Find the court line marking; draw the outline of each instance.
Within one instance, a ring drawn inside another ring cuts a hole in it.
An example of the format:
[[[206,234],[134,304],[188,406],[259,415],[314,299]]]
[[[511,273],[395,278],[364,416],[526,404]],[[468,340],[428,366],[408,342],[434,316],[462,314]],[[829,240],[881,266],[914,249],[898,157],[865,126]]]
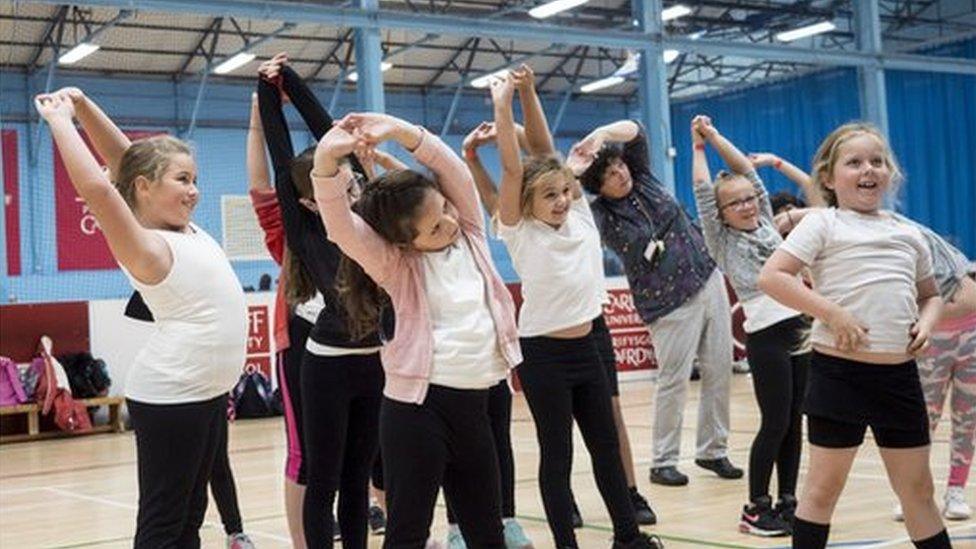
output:
[[[137,506],[131,504],[114,501],[103,497],[86,495],[58,488],[52,488],[48,487],[44,489],[59,495],[92,502],[133,511],[137,510]],[[247,534],[254,537],[270,539],[290,543],[292,538],[258,530],[249,529]],[[222,531],[224,526],[211,520],[205,520],[202,527],[215,529]],[[82,544],[59,546],[56,547],[81,547],[90,545],[94,543],[105,543],[105,541],[100,541],[96,542],[86,542]],[[132,537],[127,537],[108,541],[115,541],[133,539]]]

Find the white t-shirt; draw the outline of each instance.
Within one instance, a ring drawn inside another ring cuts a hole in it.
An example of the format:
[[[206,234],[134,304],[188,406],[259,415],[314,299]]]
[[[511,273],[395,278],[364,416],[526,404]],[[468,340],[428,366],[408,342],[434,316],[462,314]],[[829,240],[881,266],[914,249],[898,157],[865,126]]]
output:
[[[533,219],[522,219],[514,226],[506,226],[496,219],[495,223],[498,237],[506,244],[516,271],[520,277],[523,303],[519,313],[519,334],[523,337],[538,336],[591,321],[602,313],[602,304],[607,298],[600,236],[588,204],[583,196],[572,202],[566,221],[557,229],[543,222]]]
[[[741,302],[745,317],[743,327],[746,333],[754,333],[774,325],[782,321],[799,316],[802,313],[784,306],[764,293],[752,298]]]
[[[127,397],[139,402],[154,404],[170,404],[202,401],[212,399],[231,390],[241,374],[244,363],[248,330],[245,300],[241,285],[221,247],[203,230],[191,223],[189,233],[155,230],[170,247],[173,258],[171,270],[161,282],[151,285],[142,284],[123,269],[133,285],[142,295],[154,318],[154,328],[147,343],[138,353],[128,374],[125,392]]]
[[[916,283],[933,275],[930,253],[919,229],[898,221],[885,212],[873,215],[832,208],[809,212],[780,247],[810,267],[816,291],[829,300],[841,306],[868,327],[866,352],[905,353],[911,339],[909,332],[918,315]],[[812,333],[812,343],[830,347],[835,346],[833,335],[823,322],[815,320]]]
[[[508,366],[499,348],[495,326],[487,300],[486,282],[476,264],[466,239],[462,234],[456,243],[440,251],[422,253],[425,283],[433,340],[433,361],[429,383],[459,389],[484,389],[492,387],[507,376]]]

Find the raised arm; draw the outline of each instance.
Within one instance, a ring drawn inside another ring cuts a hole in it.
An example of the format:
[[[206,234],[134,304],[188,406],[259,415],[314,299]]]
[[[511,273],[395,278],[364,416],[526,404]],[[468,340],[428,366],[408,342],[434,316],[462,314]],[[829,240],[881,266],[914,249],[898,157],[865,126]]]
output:
[[[325,135],[316,148],[313,167],[311,175],[317,206],[328,236],[347,256],[355,261],[379,284],[386,282],[392,265],[400,253],[397,248],[381,237],[360,217],[351,210],[347,190],[353,179],[352,171],[347,167],[339,168],[339,159],[351,153],[357,145],[359,140],[341,127],[336,126]]]
[[[246,160],[248,177],[249,191],[271,191],[272,189],[265,149],[264,133],[259,108],[257,94],[252,94],[246,147],[247,151]]]
[[[485,121],[481,123],[466,136],[462,144],[462,155],[474,180],[477,191],[484,207],[490,216],[494,216],[497,210],[498,202],[498,193],[494,182],[481,161],[477,150],[483,145],[496,139],[495,123]]]
[[[484,229],[484,220],[481,207],[472,177],[463,161],[439,138],[420,127],[389,115],[374,113],[350,113],[336,124],[341,127],[368,146],[374,146],[381,142],[392,140],[411,152],[416,160],[432,171],[437,179],[442,193],[458,209],[459,219]]]
[[[771,153],[753,153],[748,156],[750,161],[755,168],[770,166],[774,168],[796,184],[802,191],[807,205],[811,207],[826,207],[827,205],[823,197],[814,186],[812,180],[808,174],[804,171],[788,161]]]
[[[706,154],[706,138],[703,132],[702,116],[695,116],[691,124],[691,137],[693,146],[692,167],[693,189],[703,233],[708,247],[716,254],[720,245],[719,238],[722,229],[714,186],[711,181],[711,177]]]
[[[73,123],[74,107],[71,99],[55,94],[46,94],[35,97],[35,105],[40,115],[48,122],[53,139],[57,146],[73,186],[95,217],[116,260],[129,271],[136,280],[146,284],[157,284],[170,272],[173,260],[170,250],[161,236],[142,227],[133,211],[110,181],[82,139]]]
[[[263,127],[261,123],[256,92],[252,97],[249,128],[247,136],[247,156],[246,160],[248,173],[249,195],[263,233],[266,247],[276,263],[282,264],[285,245],[285,236],[281,213],[275,190],[271,185],[265,149]]]
[[[508,76],[504,76],[491,81],[491,94],[494,108],[496,140],[502,168],[500,186],[498,197],[498,211],[499,219],[504,226],[516,226],[522,217],[521,208],[521,200],[523,169],[520,157],[512,109],[515,82]]]
[[[728,168],[736,174],[745,175],[755,170],[752,164],[749,160],[734,144],[722,135],[712,123],[709,117],[705,116],[695,117],[699,119],[703,134],[707,142],[713,147],[723,160]]]
[[[85,131],[93,147],[109,168],[111,174],[117,174],[122,157],[131,144],[129,139],[99,107],[78,88],[74,87],[66,87],[54,93],[64,100],[68,100],[74,105],[75,117]]]
[[[746,177],[752,184],[755,192],[758,197],[759,214],[770,223],[774,223],[774,218],[772,208],[767,191],[762,181],[756,173],[752,163],[734,144],[722,135],[712,123],[711,119],[707,116],[695,117],[700,120],[700,131],[708,143],[714,147],[730,170],[735,173]]]
[[[535,76],[531,67],[523,63],[518,69],[512,71],[511,77],[518,92],[523,114],[525,143],[525,147],[529,155],[544,156],[551,156],[556,154],[556,148],[539,98],[535,88]]]
[[[573,146],[567,159],[567,166],[578,175],[584,172],[592,163],[600,151],[606,143],[624,143],[624,153],[623,158],[631,172],[632,176],[650,176],[649,156],[647,150],[647,144],[641,126],[633,120],[622,120],[613,123],[598,127]]]

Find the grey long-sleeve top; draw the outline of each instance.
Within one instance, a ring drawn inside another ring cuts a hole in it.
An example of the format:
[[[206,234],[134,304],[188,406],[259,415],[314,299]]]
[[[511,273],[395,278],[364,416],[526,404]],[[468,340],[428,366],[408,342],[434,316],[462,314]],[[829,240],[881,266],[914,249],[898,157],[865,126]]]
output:
[[[754,170],[744,175],[752,184],[759,197],[759,225],[754,231],[741,231],[726,225],[720,216],[714,187],[710,181],[694,181],[694,192],[706,246],[710,254],[724,274],[728,277],[740,301],[747,301],[763,295],[757,284],[758,275],[765,262],[783,241],[773,222],[773,213],[766,189]]]

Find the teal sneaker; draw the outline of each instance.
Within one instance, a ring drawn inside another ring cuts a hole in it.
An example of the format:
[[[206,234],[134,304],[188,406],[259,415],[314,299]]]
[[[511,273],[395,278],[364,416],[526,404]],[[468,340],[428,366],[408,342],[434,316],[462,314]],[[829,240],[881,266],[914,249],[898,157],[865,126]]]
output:
[[[447,539],[447,549],[467,549],[465,541],[457,524],[450,524],[449,527]]]
[[[533,549],[533,544],[515,518],[503,518],[504,534],[504,538],[506,549]]]

